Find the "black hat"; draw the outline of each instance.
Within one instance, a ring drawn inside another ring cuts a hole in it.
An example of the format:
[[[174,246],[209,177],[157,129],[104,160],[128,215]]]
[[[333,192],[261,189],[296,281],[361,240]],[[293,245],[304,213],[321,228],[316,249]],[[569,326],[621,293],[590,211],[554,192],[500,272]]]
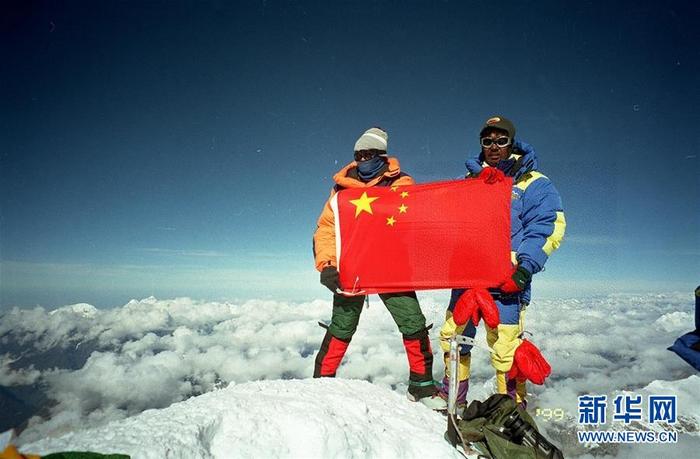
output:
[[[514,138],[516,130],[514,125],[511,121],[504,117],[500,116],[493,116],[486,121],[483,127],[480,132],[480,135],[482,135],[486,129],[497,129],[502,130],[507,132],[509,137],[512,139]]]

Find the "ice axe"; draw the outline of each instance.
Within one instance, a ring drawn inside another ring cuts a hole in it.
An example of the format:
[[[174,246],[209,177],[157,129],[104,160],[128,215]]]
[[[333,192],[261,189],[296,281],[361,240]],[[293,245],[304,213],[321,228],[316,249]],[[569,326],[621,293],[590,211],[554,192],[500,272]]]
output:
[[[487,346],[476,342],[474,338],[468,337],[461,335],[455,335],[450,338],[449,363],[450,374],[448,390],[447,425],[447,430],[445,436],[448,442],[454,447],[460,444],[465,451],[472,451],[464,440],[458,428],[457,405],[457,398],[459,381],[458,372],[460,349],[461,345],[469,345],[475,347],[484,348],[493,353],[493,350]]]

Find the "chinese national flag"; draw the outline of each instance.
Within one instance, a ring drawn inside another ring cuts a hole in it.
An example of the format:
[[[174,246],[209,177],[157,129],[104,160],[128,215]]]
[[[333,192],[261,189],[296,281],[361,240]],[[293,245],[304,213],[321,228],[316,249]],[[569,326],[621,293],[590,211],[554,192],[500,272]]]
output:
[[[489,288],[497,286],[512,270],[510,258],[510,207],[512,180],[508,178],[494,184],[487,184],[481,180],[461,180],[406,186],[355,188],[342,190],[334,196],[331,205],[335,214],[337,259],[341,285],[346,292],[378,293],[412,290],[477,287]]]

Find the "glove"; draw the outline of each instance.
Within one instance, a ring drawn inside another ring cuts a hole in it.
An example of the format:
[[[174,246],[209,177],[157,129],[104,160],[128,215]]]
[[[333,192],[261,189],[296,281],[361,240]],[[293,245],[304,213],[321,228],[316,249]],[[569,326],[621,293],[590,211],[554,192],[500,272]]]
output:
[[[342,290],[339,281],[339,274],[336,267],[332,266],[327,266],[321,271],[320,276],[320,283],[336,294],[338,290]]]
[[[547,377],[551,374],[551,367],[536,346],[524,338],[518,347],[515,352],[511,369],[508,373],[508,378],[521,381],[529,380],[538,385],[542,385]]]
[[[488,184],[493,184],[501,181],[505,179],[505,174],[499,169],[495,167],[486,167],[479,173],[478,177]]]
[[[528,270],[520,266],[519,265],[512,273],[510,277],[505,280],[499,285],[499,289],[504,293],[509,294],[519,293],[531,282],[532,274]]]
[[[455,306],[453,314],[454,322],[458,325],[464,325],[470,318],[475,325],[477,325],[483,316],[484,321],[489,327],[493,328],[497,327],[500,322],[499,313],[498,309],[490,293],[483,288],[467,289],[460,297]]]

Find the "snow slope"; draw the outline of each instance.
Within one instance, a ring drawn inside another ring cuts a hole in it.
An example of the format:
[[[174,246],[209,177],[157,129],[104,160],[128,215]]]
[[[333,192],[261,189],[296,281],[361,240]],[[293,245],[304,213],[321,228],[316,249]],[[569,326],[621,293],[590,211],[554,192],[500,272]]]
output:
[[[180,402],[160,410],[149,410],[127,419],[112,422],[99,428],[82,430],[24,445],[22,451],[42,454],[71,450],[87,450],[105,453],[126,453],[135,458],[354,458],[459,458],[463,457],[442,438],[447,424],[444,417],[390,390],[359,380],[327,379],[252,382],[228,387]],[[682,435],[677,445],[626,445],[574,451],[564,443],[566,456],[637,458],[656,457],[662,453],[666,459],[692,457],[700,445],[697,428],[686,415],[676,430],[690,434]],[[678,383],[654,382],[642,392],[679,394],[681,406],[695,398],[700,387],[700,377],[694,375]],[[564,430],[571,432],[578,427],[569,421]],[[697,423],[698,406],[693,407]]]
[[[106,453],[117,452],[129,454],[137,458],[231,458],[235,457],[356,458],[362,457],[411,458],[435,457],[452,458],[462,457],[443,439],[446,422],[445,417],[388,390],[360,380],[324,379],[314,380],[261,381],[235,385],[196,397],[161,410],[150,410],[128,419],[113,422],[103,427],[71,433],[62,437],[46,439],[22,446],[22,451],[44,453],[69,450],[89,450]]]

